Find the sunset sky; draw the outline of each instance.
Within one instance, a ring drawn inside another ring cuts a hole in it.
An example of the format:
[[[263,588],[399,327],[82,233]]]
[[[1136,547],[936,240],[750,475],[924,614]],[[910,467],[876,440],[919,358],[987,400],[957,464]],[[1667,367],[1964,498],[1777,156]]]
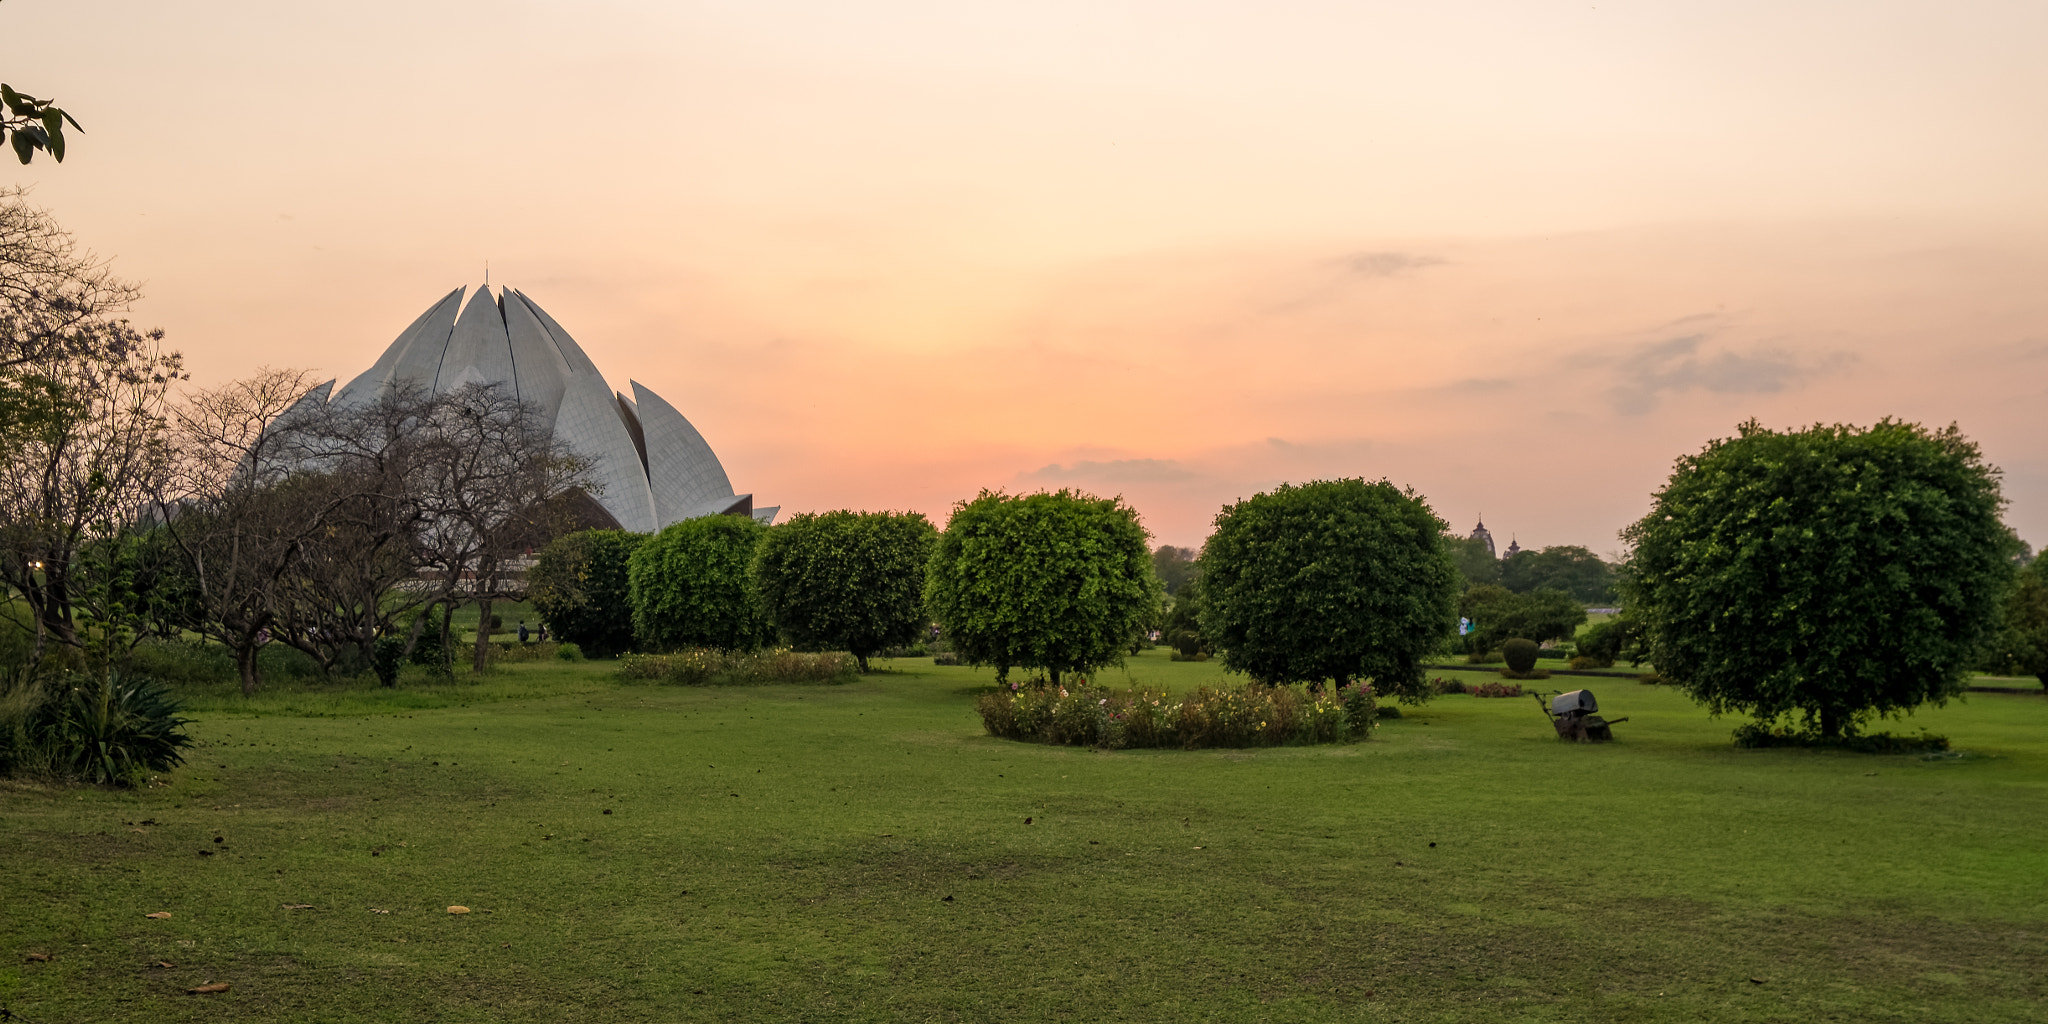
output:
[[[636,379],[672,400],[714,445],[737,489],[789,511],[909,507],[935,516],[982,488],[1076,488],[1129,497],[1162,543],[1199,544],[1220,505],[1288,480],[1357,475],[1412,486],[1462,533],[1482,513],[1502,544],[1582,544],[1610,554],[1677,458],[1753,416],[1774,427],[1895,417],[1962,428],[2004,472],[2010,523],[2039,548],[2048,538],[2048,4],[2033,2],[1578,3],[1051,0],[488,0],[4,0],[5,82],[59,102],[85,125],[66,158],[11,170],[67,228],[147,290],[134,318],[165,329],[202,385],[274,365],[353,377],[426,307],[458,284],[520,287],[571,331],[617,389]]]

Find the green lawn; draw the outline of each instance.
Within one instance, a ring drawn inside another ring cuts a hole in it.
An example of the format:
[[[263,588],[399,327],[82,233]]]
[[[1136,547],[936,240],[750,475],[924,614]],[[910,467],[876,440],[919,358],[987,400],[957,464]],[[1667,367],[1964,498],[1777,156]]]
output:
[[[1523,1021],[2035,1020],[2048,990],[2048,699],[1982,694],[1913,720],[1952,737],[1960,753],[1937,759],[1731,748],[1728,731],[1667,687],[1593,680],[1621,741],[1607,746],[1558,745],[1531,700],[1445,697],[1388,723],[1365,745],[1219,752],[1092,752],[988,739],[970,707],[987,674],[924,662],[842,686],[689,689],[613,683],[604,664],[514,663],[483,679],[392,691],[313,687],[241,700],[209,691],[195,704],[202,747],[169,787],[129,793],[16,786],[0,790],[0,1001],[32,1021],[1015,1020]],[[1133,661],[1131,675],[1180,687],[1221,677],[1215,664],[1173,664],[1158,650]],[[227,995],[183,995],[207,980],[232,983]]]

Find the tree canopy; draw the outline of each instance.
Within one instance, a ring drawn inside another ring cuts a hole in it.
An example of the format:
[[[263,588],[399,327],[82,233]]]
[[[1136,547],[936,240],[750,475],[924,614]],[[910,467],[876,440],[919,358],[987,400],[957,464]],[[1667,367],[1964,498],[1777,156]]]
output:
[[[1413,702],[1427,697],[1420,663],[1451,636],[1459,576],[1442,534],[1446,526],[1420,497],[1382,480],[1344,479],[1283,486],[1222,509],[1203,558],[1203,635],[1222,650],[1226,667],[1272,683],[1371,678],[1380,692]]]
[[[1994,633],[1980,667],[1987,671],[2007,675],[2035,675],[2048,688],[2048,559],[2035,558],[2017,571],[2014,584],[2005,601],[1999,625]]]
[[[1490,584],[1499,584],[1501,575],[1501,562],[1488,547],[1487,542],[1481,539],[1445,534],[1444,541],[1461,578],[1461,589]]]
[[[629,561],[647,535],[612,528],[576,531],[555,539],[543,548],[527,575],[529,601],[557,639],[577,644],[588,656],[607,659],[632,648],[633,622],[629,585]]]
[[[920,513],[834,511],[820,514],[800,514],[771,529],[759,544],[754,563],[754,588],[768,621],[796,646],[848,650],[858,660],[862,673],[869,671],[869,658],[887,647],[911,644],[928,628],[923,603],[927,566],[939,535],[930,522]]]
[[[1473,630],[1467,635],[1473,650],[1482,651],[1498,650],[1509,638],[1524,638],[1540,644],[1548,641],[1569,639],[1587,619],[1587,612],[1572,596],[1560,590],[1542,589],[1519,595],[1497,584],[1472,587],[1459,600],[1459,615],[1471,621]]]
[[[1581,603],[1603,603],[1615,600],[1615,568],[1585,547],[1562,545],[1543,548],[1539,551],[1523,550],[1499,563],[1498,583],[1515,593],[1528,593],[1541,589],[1562,591]]]
[[[650,651],[694,646],[731,650],[754,650],[770,637],[770,629],[750,591],[750,575],[756,547],[769,528],[746,516],[716,514],[671,524],[638,546],[629,559],[629,587],[636,644]]]
[[[1154,571],[1169,596],[1178,595],[1185,584],[1199,576],[1198,559],[1200,552],[1196,549],[1164,545],[1155,550],[1152,555]]]
[[[932,558],[926,589],[926,607],[944,628],[957,653],[970,665],[993,665],[1002,679],[1012,667],[1044,669],[1056,683],[1062,672],[1086,672],[1119,661],[1161,599],[1162,587],[1153,572],[1147,534],[1134,511],[1120,499],[1102,499],[1070,490],[1017,496],[985,490],[974,500],[957,503]]]
[[[1766,722],[1794,713],[1825,738],[1853,734],[1868,716],[1899,714],[1962,692],[1973,657],[1994,625],[2009,578],[2014,541],[2002,523],[1998,473],[1954,426],[1938,431],[1888,419],[1867,428],[1839,424],[1775,433],[1752,421],[1680,460],[1646,516],[1622,533],[1632,548],[1625,596],[1645,631],[1652,663],[1714,712],[1745,711]]]

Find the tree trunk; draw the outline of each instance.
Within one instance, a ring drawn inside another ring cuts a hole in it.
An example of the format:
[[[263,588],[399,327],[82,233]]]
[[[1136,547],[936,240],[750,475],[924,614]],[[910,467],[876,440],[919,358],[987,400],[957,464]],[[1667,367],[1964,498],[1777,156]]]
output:
[[[452,677],[452,641],[453,637],[452,624],[453,602],[444,600],[442,604],[442,614],[440,626],[441,648],[441,666],[444,676]]]
[[[859,667],[859,671],[864,675],[869,673],[869,662],[867,653],[855,652],[855,656]]]
[[[480,673],[486,671],[487,665],[491,618],[492,600],[487,596],[480,600],[480,613],[477,634],[473,655],[473,672]]]
[[[418,642],[425,629],[427,621],[427,612],[423,610],[415,615],[407,633],[407,637],[400,656],[401,665],[410,661],[417,647]]]
[[[1056,668],[1049,668],[1049,674],[1051,685],[1056,688],[1060,685],[1060,671]]]
[[[258,648],[252,636],[243,639],[235,651],[236,662],[242,690],[245,696],[252,696],[258,689],[260,682],[256,657]]]
[[[1841,734],[1841,723],[1839,713],[1835,708],[1822,708],[1820,718],[1821,735],[1825,739],[1838,739]]]

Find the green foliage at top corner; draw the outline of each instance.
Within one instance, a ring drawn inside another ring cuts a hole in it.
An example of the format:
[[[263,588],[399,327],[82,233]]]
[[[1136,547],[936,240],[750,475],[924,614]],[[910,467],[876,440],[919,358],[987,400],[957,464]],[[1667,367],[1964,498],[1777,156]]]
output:
[[[834,511],[800,514],[769,530],[756,551],[753,569],[755,594],[769,623],[798,648],[844,650],[854,654],[862,672],[869,671],[868,659],[888,647],[908,645],[921,638],[929,622],[923,611],[927,567],[938,539],[937,529],[920,513]]]
[[[39,99],[13,89],[10,85],[0,84],[0,136],[7,136],[21,164],[30,164],[36,151],[47,151],[58,163],[63,161],[66,148],[63,128],[68,124],[72,129],[82,133],[83,129],[71,115],[54,105],[54,101]]]
[[[1137,513],[1120,499],[1103,499],[1069,490],[1015,496],[985,490],[975,499],[957,503],[932,557],[925,592],[927,610],[942,626],[957,653],[970,665],[993,665],[1001,678],[1013,667],[1041,669],[1053,674],[1088,671],[1118,662],[1156,612],[1163,593]]]
[[[1953,425],[1941,431],[1888,419],[1869,427],[1824,424],[1784,433],[1750,422],[1679,461],[1645,517],[1622,533],[1633,550],[1625,588],[1631,612],[1642,624],[1654,665],[1715,713],[1742,710],[1766,723],[1794,713],[1822,737],[1853,735],[1868,716],[1899,714],[1962,692],[1972,663],[1993,628],[2010,581],[2014,540],[2002,522],[1998,473]]]
[[[1382,480],[1342,479],[1284,486],[1222,509],[1204,555],[1202,633],[1224,653],[1225,667],[1266,683],[1372,680],[1378,692],[1413,703],[1430,696],[1420,663],[1445,645],[1453,628],[1459,574],[1442,536],[1445,526],[1419,495]]]
[[[636,648],[645,651],[664,651],[690,647],[743,651],[757,649],[771,637],[770,627],[749,590],[755,549],[769,528],[747,516],[717,515],[676,522],[638,545],[629,558],[629,595]]]
[[[529,601],[555,637],[575,645],[591,657],[610,658],[631,649],[634,635],[629,566],[632,555],[649,536],[622,530],[585,530],[561,536],[544,547],[527,576]]]

